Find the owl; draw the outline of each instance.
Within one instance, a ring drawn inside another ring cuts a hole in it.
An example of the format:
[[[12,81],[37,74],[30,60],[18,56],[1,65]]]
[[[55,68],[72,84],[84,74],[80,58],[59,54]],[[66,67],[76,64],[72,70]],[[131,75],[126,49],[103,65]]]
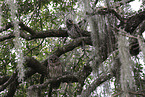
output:
[[[66,25],[69,37],[73,39],[80,37],[82,37],[81,30],[78,25],[74,24],[72,20],[68,19],[66,21]]]
[[[48,64],[47,68],[49,75],[51,78],[55,78],[61,76],[62,76],[62,67],[61,63],[59,59],[60,58],[55,55],[51,55],[48,60]]]

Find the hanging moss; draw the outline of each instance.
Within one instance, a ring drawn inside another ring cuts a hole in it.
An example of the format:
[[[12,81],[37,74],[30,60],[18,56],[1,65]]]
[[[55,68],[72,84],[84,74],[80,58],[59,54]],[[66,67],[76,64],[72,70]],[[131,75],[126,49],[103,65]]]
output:
[[[143,54],[143,59],[145,64],[145,48],[144,50],[145,46],[145,43],[144,43],[142,38],[140,37],[138,37],[139,46]]]
[[[118,43],[119,55],[121,63],[122,64],[120,70],[121,68],[120,72],[121,74],[120,79],[121,87],[124,92],[123,93],[124,97],[128,95],[130,94],[127,92],[129,89],[133,89],[135,87],[133,75],[132,76],[133,72],[133,68],[132,70],[133,62],[131,59],[131,57],[129,51],[129,45],[128,41],[125,36],[120,35],[119,37],[118,35]]]
[[[19,81],[22,81],[24,76],[24,69],[23,62],[24,60],[23,59],[22,44],[22,40],[20,38],[20,33],[18,21],[16,14],[17,14],[16,11],[17,13],[17,8],[15,3],[11,0],[7,0],[7,2],[11,10],[10,9],[11,17],[12,21],[14,25],[14,31],[15,39],[14,40],[15,50],[17,57],[16,55],[17,67],[18,73]]]

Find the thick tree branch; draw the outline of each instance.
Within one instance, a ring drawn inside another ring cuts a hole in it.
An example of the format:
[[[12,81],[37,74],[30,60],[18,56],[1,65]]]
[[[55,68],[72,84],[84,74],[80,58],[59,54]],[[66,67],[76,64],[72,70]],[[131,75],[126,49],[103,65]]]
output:
[[[31,76],[36,73],[36,71],[41,74],[42,74],[46,75],[47,73],[46,74],[47,70],[46,72],[46,67],[41,65],[42,64],[38,63],[40,62],[35,59],[31,57],[25,57],[25,62],[27,66],[32,67],[28,69],[25,73],[25,75],[24,80],[25,80]],[[20,83],[22,83],[17,81],[16,73],[13,73],[15,74],[11,76],[7,82],[3,84],[0,88],[1,92],[3,90],[10,84],[10,87],[7,94],[6,93],[6,97],[12,97],[12,94],[13,96],[15,92],[17,87],[19,84]],[[3,82],[3,80],[5,79],[1,80],[2,84]],[[32,68],[34,69],[31,69]]]
[[[81,96],[82,97],[89,97],[90,93],[94,91],[96,88],[97,87],[104,82],[112,78],[112,76],[109,72],[108,74],[105,74],[96,79],[92,84],[87,87],[87,89],[83,90]]]
[[[11,33],[6,35],[0,36],[0,41],[3,41],[7,39],[11,39],[15,37],[12,31]],[[20,37],[21,37],[27,40],[31,40],[32,38],[31,39],[32,36],[25,33],[21,31],[20,32]]]
[[[101,42],[100,52],[102,52],[102,57],[103,55],[102,59],[105,60],[106,60],[106,59],[111,52],[115,50],[116,50],[116,45],[115,44],[116,42],[114,34],[113,35],[112,31],[106,32],[112,37],[108,37],[108,34],[107,33],[105,38],[104,36],[104,39],[101,40],[102,44]],[[61,55],[73,50],[74,49],[82,44],[82,41],[84,41],[84,43],[88,45],[92,45],[92,43],[91,38],[87,37],[82,37],[75,39],[68,44],[63,46],[64,47],[60,47],[55,51],[52,53],[58,56],[58,57],[61,56]],[[43,64],[47,64],[47,60],[49,59],[45,59],[42,63]],[[108,42],[111,40],[111,43]]]
[[[83,37],[75,39],[68,44],[63,46],[64,47],[59,48],[55,51],[52,53],[58,56],[60,56],[65,53],[71,51],[75,48],[81,45],[83,40],[85,44],[92,45],[92,43],[91,38],[86,37]]]
[[[17,88],[17,86],[22,82],[18,82],[18,79],[16,78],[15,77],[14,81],[12,81],[8,90],[8,93],[3,97],[13,97],[13,95],[14,95]],[[36,73],[36,71],[30,68],[25,72],[25,75],[24,80],[25,80],[30,77],[34,74]]]
[[[21,31],[20,34],[21,37],[27,40],[38,39],[39,38],[54,37],[68,37],[67,30],[60,30],[62,29],[54,30],[53,29],[51,30],[37,32],[36,31],[34,36],[26,34],[25,32]],[[0,41],[5,41],[3,40],[14,38],[15,37],[13,33],[8,34],[3,36],[0,36]],[[84,37],[90,37],[90,32],[86,31],[82,32]]]
[[[2,90],[6,89],[6,88],[10,83],[10,86],[13,86],[10,88],[9,87],[9,92],[6,94],[10,96],[5,96],[7,97],[13,97],[11,96],[15,94],[12,92],[16,92],[12,89],[11,88],[13,87],[15,90],[16,88],[19,84],[20,82],[18,84],[17,77],[17,73],[16,72],[14,73],[13,74],[11,77],[7,76],[6,77],[2,77],[2,80],[0,77],[1,86],[0,87],[0,91],[4,91]],[[24,80],[25,80],[31,76],[36,73],[36,71],[30,68],[25,72],[25,75]]]
[[[22,29],[28,32],[32,35],[35,35],[35,31],[34,31],[29,27],[23,24],[23,22],[19,22],[19,27],[20,25]],[[0,29],[0,32],[5,31],[8,29],[13,27],[15,25],[13,23],[9,22],[5,25],[5,26]]]
[[[25,57],[25,61],[27,66],[32,68],[33,69],[37,72],[43,75],[47,75],[47,70],[45,66],[43,65],[38,61],[32,57]]]
[[[131,34],[135,31],[134,30],[145,20],[144,16],[145,18],[145,11],[143,11],[139,13],[132,16],[133,17],[128,18],[126,23],[125,30],[126,31]]]
[[[0,79],[0,85],[4,84],[10,77],[8,76],[1,76]]]
[[[12,81],[16,78],[17,74],[15,71],[14,74],[10,77],[8,81],[7,81],[2,85],[0,87],[0,91],[3,91]]]
[[[82,91],[81,96],[82,97],[89,97],[89,96],[91,93],[92,92],[99,86],[104,82],[111,79],[113,76],[116,76],[116,74],[118,71],[120,64],[119,58],[117,56],[116,59],[112,60],[115,61],[111,63],[114,63],[112,68],[113,69],[108,72],[108,73],[100,75],[97,79],[92,82],[86,89]]]
[[[54,37],[68,37],[67,30],[61,29],[56,30],[52,29],[45,31],[38,31],[40,32],[35,31],[29,27],[25,25],[24,24],[23,22],[19,22],[19,25],[23,31],[26,31],[31,34],[29,35],[21,31],[20,36],[25,39],[28,40],[36,39],[39,38]],[[14,38],[15,37],[13,33],[11,33],[0,37],[0,41],[5,41],[3,40]],[[1,32],[13,27],[13,24],[9,22],[8,24],[7,22],[7,25],[0,29],[0,33]],[[86,31],[82,31],[82,36],[85,37],[90,37],[90,32]]]
[[[58,30],[51,29],[46,31],[35,32],[35,35],[34,36],[30,36],[32,37],[27,40],[30,40],[40,38],[53,37],[68,37],[67,30],[58,29]],[[82,34],[84,37],[90,37],[90,32],[86,31],[83,31]]]
[[[15,81],[14,81],[10,84],[8,92],[4,97],[13,97],[16,91],[17,87],[19,84],[16,78]]]
[[[24,80],[25,80],[30,77],[37,72],[33,69],[31,68],[27,68],[29,69],[25,72]]]
[[[5,41],[3,40],[14,38],[15,37],[13,33],[8,34],[3,36],[0,36],[0,41]]]
[[[37,35],[36,34],[36,32],[34,30],[27,26],[22,23],[24,22],[19,22],[19,26],[21,26],[22,30],[24,30],[28,32],[33,36]]]

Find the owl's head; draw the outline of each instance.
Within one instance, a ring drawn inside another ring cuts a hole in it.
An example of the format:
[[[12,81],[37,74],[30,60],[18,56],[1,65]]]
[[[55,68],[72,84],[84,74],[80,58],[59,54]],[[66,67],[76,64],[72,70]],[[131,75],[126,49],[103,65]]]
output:
[[[73,21],[71,19],[67,19],[66,21],[66,25],[69,26],[69,25],[73,25]]]
[[[58,56],[54,55],[52,55],[50,56],[48,61],[51,63],[55,63],[59,61],[59,60]]]

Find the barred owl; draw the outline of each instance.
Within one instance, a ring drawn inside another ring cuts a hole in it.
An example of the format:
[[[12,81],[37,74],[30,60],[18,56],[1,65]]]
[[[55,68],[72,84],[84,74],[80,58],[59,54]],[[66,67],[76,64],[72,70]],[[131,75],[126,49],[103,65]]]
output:
[[[49,75],[51,78],[55,78],[61,76],[62,76],[62,67],[61,63],[59,59],[56,55],[51,55],[48,60],[48,64],[47,69],[49,73]]]
[[[58,56],[54,55],[51,55],[48,60],[47,72],[49,73],[49,77],[54,78],[61,76],[62,76],[62,66]],[[51,92],[52,94],[53,89],[55,89],[59,88],[60,84],[60,81],[55,81],[57,82],[50,83],[49,93],[49,97],[51,97]]]
[[[66,21],[66,25],[68,32],[69,37],[73,39],[80,37],[82,37],[81,32],[81,30],[78,25],[74,24],[72,20],[68,19]]]

